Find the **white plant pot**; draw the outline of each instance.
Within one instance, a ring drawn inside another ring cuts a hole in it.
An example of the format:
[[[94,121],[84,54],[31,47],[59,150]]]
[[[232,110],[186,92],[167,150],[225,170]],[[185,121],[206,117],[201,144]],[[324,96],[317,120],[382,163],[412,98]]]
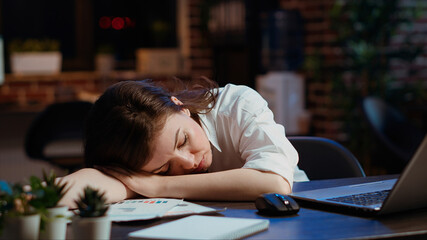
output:
[[[115,64],[114,54],[97,54],[95,58],[95,63],[96,71],[102,74],[107,74],[114,70]]]
[[[68,207],[66,206],[58,206],[60,207],[56,207],[47,209],[47,219],[45,223],[45,229],[40,231],[40,239],[53,240],[62,240],[66,238],[67,222],[67,215]]]
[[[0,239],[19,239],[32,240],[36,240],[39,238],[40,214],[33,214],[35,215],[22,216],[14,217],[6,216],[4,220],[4,224],[3,233]]]
[[[72,230],[73,236],[72,234],[73,239],[110,239],[111,227],[111,221],[108,216],[98,217],[87,217],[83,218],[79,216],[74,216],[72,222]]]
[[[62,54],[59,52],[20,52],[16,53],[11,53],[11,67],[12,73],[25,75],[32,74],[41,74],[43,75],[56,74],[61,72],[62,60]]]

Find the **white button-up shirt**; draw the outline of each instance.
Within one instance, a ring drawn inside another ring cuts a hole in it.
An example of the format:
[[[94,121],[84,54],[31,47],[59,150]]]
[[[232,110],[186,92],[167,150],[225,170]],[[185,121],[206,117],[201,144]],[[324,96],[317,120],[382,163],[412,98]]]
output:
[[[289,182],[292,187],[294,181],[308,181],[306,174],[297,167],[298,159],[298,154],[294,148],[286,137],[284,127],[274,121],[273,115],[272,111],[268,108],[267,103],[256,91],[246,86],[237,86],[232,84],[228,84],[223,88],[219,88],[219,95],[215,107],[208,113],[199,115],[203,127],[209,139],[212,146],[213,160],[209,171],[212,172],[238,168],[247,168],[256,169],[262,171],[273,172],[285,178]]]

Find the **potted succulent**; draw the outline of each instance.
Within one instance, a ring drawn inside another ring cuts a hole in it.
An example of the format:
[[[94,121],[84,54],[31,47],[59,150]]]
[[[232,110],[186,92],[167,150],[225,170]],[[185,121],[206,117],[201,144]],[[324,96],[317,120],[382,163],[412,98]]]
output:
[[[101,193],[97,190],[87,186],[84,190],[83,195],[81,195],[79,199],[75,201],[78,209],[78,213],[74,217],[72,222],[73,236],[74,239],[109,239],[111,230],[111,222],[109,218],[106,214],[109,206],[106,203],[105,193]]]
[[[38,239],[39,237],[40,215],[34,207],[29,203],[34,196],[29,192],[24,190],[24,187],[19,183],[12,185],[8,185],[8,189],[0,191],[0,239]]]
[[[30,184],[33,197],[30,202],[31,205],[38,210],[41,216],[40,235],[40,239],[66,239],[67,220],[66,216],[68,210],[68,206],[59,206],[58,203],[66,193],[69,190],[65,187],[68,185],[57,179],[56,175],[52,170],[49,175],[43,170],[43,179],[34,176],[30,177]]]
[[[103,74],[108,74],[112,72],[110,71],[113,71],[115,67],[114,50],[113,46],[110,44],[103,44],[99,46],[98,45],[97,52],[95,58],[95,68],[98,73]]]
[[[11,69],[12,73],[24,75],[27,74],[56,74],[61,71],[62,59],[62,55],[60,51],[60,46],[59,41],[51,39],[34,39],[20,40],[16,39],[11,41],[8,47],[10,58]]]

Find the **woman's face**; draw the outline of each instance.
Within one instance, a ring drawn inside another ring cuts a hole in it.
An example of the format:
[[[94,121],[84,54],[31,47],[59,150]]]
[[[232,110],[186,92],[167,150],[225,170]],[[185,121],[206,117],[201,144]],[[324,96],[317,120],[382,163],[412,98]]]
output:
[[[171,175],[179,175],[205,172],[212,163],[212,155],[210,143],[204,131],[200,125],[190,117],[190,112],[186,109],[184,109],[178,113],[173,114],[166,119],[165,125],[158,136],[154,139],[153,146],[153,156],[142,169],[144,171],[156,174]]]

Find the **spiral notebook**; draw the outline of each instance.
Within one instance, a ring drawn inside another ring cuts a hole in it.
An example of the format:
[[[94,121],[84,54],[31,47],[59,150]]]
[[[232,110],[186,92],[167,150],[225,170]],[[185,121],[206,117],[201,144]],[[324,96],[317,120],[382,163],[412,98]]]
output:
[[[187,215],[200,214],[210,214],[220,212],[225,210],[225,208],[220,209],[212,208],[185,201],[181,199],[163,198],[151,198],[147,199],[129,199],[117,203],[111,204],[107,214],[112,222],[123,222],[145,220],[160,218],[174,217]]]
[[[189,239],[240,239],[260,232],[268,229],[270,220],[264,219],[235,218],[229,217],[207,216],[197,215],[193,215],[188,217],[148,228],[129,233],[128,235],[129,239]]]

